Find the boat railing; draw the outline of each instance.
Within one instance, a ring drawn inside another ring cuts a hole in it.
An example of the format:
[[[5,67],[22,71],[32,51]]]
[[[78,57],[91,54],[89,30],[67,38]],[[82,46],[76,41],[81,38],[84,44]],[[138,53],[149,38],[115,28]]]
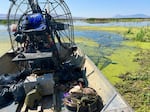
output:
[[[131,112],[130,109],[131,108],[126,107],[124,108],[112,109],[113,110],[104,111],[100,111],[102,112]],[[122,110],[123,110],[124,111],[122,111]]]
[[[87,76],[89,79],[90,81],[91,77],[93,79],[96,75],[93,74],[98,74],[97,80],[98,80],[97,86],[98,84],[100,88],[101,87],[102,88],[98,91],[100,95],[103,99],[103,101],[105,105],[102,111],[103,112],[117,112],[112,110],[116,109],[118,110],[119,108],[119,111],[120,112],[122,112],[122,111],[120,111],[121,109],[124,112],[133,112],[133,110],[132,109],[124,99],[117,91],[109,82],[107,78],[103,75],[93,62],[87,57],[89,56],[86,56],[86,58],[88,61],[86,65],[91,66],[92,69],[88,69],[88,73]],[[123,108],[127,108],[125,110],[127,110],[128,108],[128,111],[124,111],[124,110]],[[91,86],[95,86],[94,84],[90,83],[91,84],[93,85]],[[109,110],[111,111],[108,111]]]
[[[116,93],[113,95],[112,96],[109,100],[108,102],[102,110],[101,112],[105,112],[105,111],[115,98],[117,95],[117,93]]]

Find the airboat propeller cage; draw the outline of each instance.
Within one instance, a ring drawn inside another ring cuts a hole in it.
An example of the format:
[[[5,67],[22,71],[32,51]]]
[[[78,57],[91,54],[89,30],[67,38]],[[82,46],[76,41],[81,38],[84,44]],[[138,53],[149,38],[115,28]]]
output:
[[[10,27],[12,24],[16,24],[17,26],[17,30],[19,31],[18,35],[22,35],[22,27],[24,23],[26,17],[30,17],[30,18],[27,18],[31,21],[28,21],[34,23],[35,27],[37,25],[37,28],[32,28],[40,30],[40,28],[49,28],[55,39],[57,35],[60,38],[61,44],[64,43],[69,43],[66,47],[70,48],[70,47],[74,46],[74,33],[73,22],[70,10],[69,9],[65,2],[62,0],[9,0],[12,2],[8,13],[8,30],[10,38],[11,46],[13,50],[16,48],[17,48],[17,43],[15,40],[14,32],[11,31]],[[37,22],[43,22],[39,26],[35,23]],[[36,14],[37,18],[31,18],[34,14],[35,16]],[[44,21],[48,20],[49,23],[48,24]],[[35,21],[33,20],[35,19]],[[59,40],[58,41],[59,43]]]

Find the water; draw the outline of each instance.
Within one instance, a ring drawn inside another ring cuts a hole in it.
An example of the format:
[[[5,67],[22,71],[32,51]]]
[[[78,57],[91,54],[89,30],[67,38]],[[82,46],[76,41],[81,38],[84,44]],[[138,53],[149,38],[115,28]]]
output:
[[[107,51],[107,55],[110,55],[110,53],[114,52],[112,51],[119,47],[123,40],[123,37],[120,35],[112,33],[101,31],[91,31],[93,30],[89,31],[75,30],[75,37],[83,37],[92,39],[100,44],[99,50],[98,52],[102,54],[106,55],[106,52],[103,51]],[[132,26],[140,27],[145,26],[150,26],[150,22],[149,21],[137,22],[114,22],[104,23],[100,23],[92,24],[81,21],[75,21],[74,24],[76,26],[129,26],[127,27]],[[0,25],[0,45],[1,43],[1,42],[5,41],[9,41],[9,37],[7,31],[7,26],[5,25]]]
[[[75,36],[78,37],[84,37],[89,38],[97,42],[103,47],[109,47],[113,48],[118,47],[123,40],[122,36],[117,34],[105,32],[103,31],[87,31],[83,30],[85,31],[79,30],[75,30]]]
[[[7,26],[5,25],[0,25],[0,42],[4,41],[8,41],[9,39],[8,33],[7,30]]]
[[[121,40],[122,42],[122,37],[119,35],[118,35],[111,33],[100,31],[89,31],[75,30],[75,37],[83,37],[90,38],[96,41],[100,44],[104,46],[110,46],[114,45],[113,42],[118,42],[119,44]],[[9,40],[9,38],[7,30],[7,26],[5,25],[0,25],[0,42],[4,40]]]
[[[133,27],[137,27],[150,26],[150,21],[134,22],[116,22],[100,23],[93,23],[93,24],[82,21],[74,21],[74,25],[77,26],[120,26]],[[2,25],[1,23],[0,28],[0,41],[5,40],[9,40],[8,34],[7,31],[7,25]],[[79,36],[81,35],[82,37],[83,35],[87,37],[98,37],[97,34],[97,32],[91,31],[75,31],[75,37],[76,35]],[[110,37],[114,37],[114,36],[110,36],[111,35],[112,34],[107,34],[107,33],[103,32],[99,32],[100,34],[101,35],[105,37],[106,34],[106,36],[107,37],[107,35],[109,35]],[[105,44],[106,43],[105,39],[100,40]],[[87,34],[84,33],[86,32]],[[117,38],[112,38],[115,39]],[[105,38],[107,39],[108,39],[108,38]],[[110,41],[109,39],[108,41]]]
[[[0,31],[7,30],[7,26],[5,25],[1,25],[0,23]]]
[[[93,23],[93,24],[82,21],[74,21],[74,25],[77,26],[120,26],[133,27],[137,27],[150,26],[150,21],[135,22],[115,22],[101,23]]]
[[[103,65],[107,60],[110,64],[112,61],[106,57],[109,56],[112,54],[113,54],[114,50],[120,47],[123,40],[123,37],[120,35],[113,33],[106,32],[102,31],[89,31],[75,30],[75,36],[78,37],[85,37],[91,39],[95,41],[100,45],[98,46],[89,47],[86,45],[80,45],[79,43],[79,45],[83,52],[87,55],[93,60],[96,65],[100,64]]]

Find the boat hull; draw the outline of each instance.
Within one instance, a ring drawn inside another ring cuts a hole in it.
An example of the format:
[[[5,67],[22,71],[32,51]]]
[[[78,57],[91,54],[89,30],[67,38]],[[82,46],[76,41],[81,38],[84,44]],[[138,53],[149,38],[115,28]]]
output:
[[[85,56],[85,63],[83,67],[85,69],[86,73],[86,78],[88,82],[88,86],[94,88],[101,97],[105,106],[104,107],[102,111],[103,112],[133,112],[132,108],[127,104],[127,103],[115,89],[109,82],[96,66],[90,59],[88,56]],[[12,62],[11,60],[13,59],[14,55],[13,53],[5,53],[0,59],[0,67],[3,69],[0,69],[0,74],[9,73],[13,73],[17,72],[18,68],[17,70],[18,66],[17,63]],[[49,97],[49,101],[45,101],[45,106],[46,104],[46,103],[50,102],[48,108],[46,109],[45,107],[44,112],[53,112],[52,105],[50,106],[51,102],[52,103],[52,99],[53,98]],[[7,112],[8,111],[12,108],[15,110],[14,108],[16,108],[16,112],[18,107],[15,104],[14,106],[7,108],[1,109],[0,112],[4,110]],[[62,112],[65,112],[64,108],[63,110],[62,108]]]

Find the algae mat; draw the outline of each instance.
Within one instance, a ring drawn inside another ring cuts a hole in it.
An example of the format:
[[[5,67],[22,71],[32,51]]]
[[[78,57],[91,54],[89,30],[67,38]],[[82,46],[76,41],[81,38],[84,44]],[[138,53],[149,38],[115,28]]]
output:
[[[119,75],[127,72],[131,72],[131,73],[135,72],[139,69],[139,65],[138,63],[133,61],[135,57],[135,56],[138,52],[138,49],[131,48],[127,47],[124,47],[120,48],[115,51],[114,52],[111,56],[107,57],[112,60],[112,62],[116,63],[115,64],[111,64],[102,70],[102,73],[105,74],[105,75],[111,82],[112,83],[114,84],[118,82],[118,81],[122,81],[118,78]]]

